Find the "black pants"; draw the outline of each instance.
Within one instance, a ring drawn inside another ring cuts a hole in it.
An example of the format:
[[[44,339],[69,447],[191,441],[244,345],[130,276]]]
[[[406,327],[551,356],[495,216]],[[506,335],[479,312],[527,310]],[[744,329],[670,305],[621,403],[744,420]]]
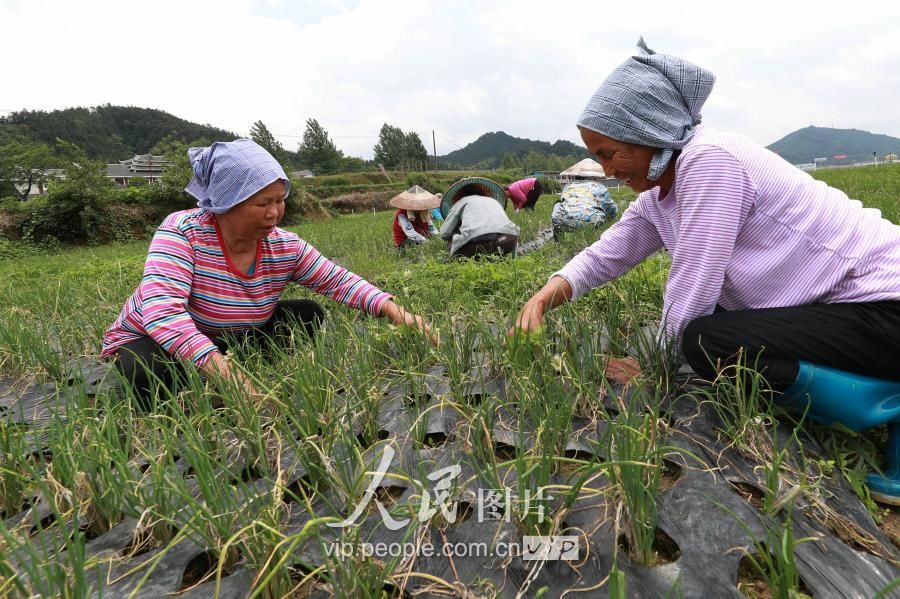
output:
[[[717,310],[714,314],[698,318],[688,324],[683,333],[683,350],[689,364],[703,379],[712,380],[716,374],[716,365],[732,364],[739,349],[744,348],[747,366],[761,370],[774,390],[784,390],[796,380],[800,360],[881,379],[900,381],[900,301],[865,303],[815,304],[794,307],[736,311]]]
[[[454,257],[461,258],[475,258],[487,255],[507,255],[515,252],[518,237],[514,235],[492,233],[476,237],[458,249]]]
[[[542,186],[539,180],[536,180],[532,189],[526,196],[526,202],[522,205],[523,209],[534,210],[535,205],[543,191]]]
[[[115,364],[121,374],[130,382],[138,400],[145,409],[149,408],[157,386],[170,389],[178,384],[179,373],[184,366],[152,339],[146,336],[130,342],[121,347],[116,354]],[[301,324],[308,335],[312,337],[325,315],[318,303],[310,300],[285,300],[278,302],[275,310],[269,320],[262,326],[235,334],[230,334],[213,341],[221,352],[227,352],[230,342],[237,341],[250,336],[264,344],[278,343],[281,328],[296,323]]]

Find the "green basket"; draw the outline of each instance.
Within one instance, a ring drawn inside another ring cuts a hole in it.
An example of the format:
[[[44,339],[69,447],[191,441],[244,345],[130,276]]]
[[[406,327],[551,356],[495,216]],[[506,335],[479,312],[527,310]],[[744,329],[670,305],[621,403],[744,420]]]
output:
[[[445,219],[453,204],[463,197],[462,188],[468,185],[474,185],[479,189],[476,194],[494,198],[505,210],[507,201],[506,195],[501,185],[489,179],[481,177],[471,177],[461,179],[452,184],[444,193],[440,208],[443,216]],[[473,195],[469,193],[466,195]]]

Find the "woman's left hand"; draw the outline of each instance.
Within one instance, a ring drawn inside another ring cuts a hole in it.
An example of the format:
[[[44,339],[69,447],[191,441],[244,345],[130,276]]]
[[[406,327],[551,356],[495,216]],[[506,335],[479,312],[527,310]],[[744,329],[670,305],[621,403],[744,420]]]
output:
[[[438,345],[439,341],[438,337],[432,333],[432,326],[420,315],[411,313],[391,300],[389,300],[382,305],[380,315],[389,318],[396,326],[406,326],[416,328],[422,331],[428,336],[434,345]]]

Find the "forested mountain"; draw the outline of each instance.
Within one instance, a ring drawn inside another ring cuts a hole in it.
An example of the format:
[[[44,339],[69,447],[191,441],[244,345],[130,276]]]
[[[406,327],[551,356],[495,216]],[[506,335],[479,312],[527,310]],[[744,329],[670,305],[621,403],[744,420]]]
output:
[[[146,153],[161,141],[230,140],[239,137],[233,133],[208,125],[202,125],[184,120],[161,110],[107,105],[89,108],[71,108],[49,112],[25,110],[0,118],[0,146],[15,141],[53,145],[58,138],[75,144],[85,151],[90,158],[113,162],[131,157],[135,154]]]
[[[767,147],[793,164],[811,163],[817,158],[827,158],[826,165],[845,164],[872,161],[874,152],[881,157],[889,153],[900,155],[900,139],[888,136],[855,129],[839,129],[810,126],[793,132]]]
[[[585,148],[568,141],[559,140],[552,144],[548,142],[513,137],[503,131],[486,133],[465,147],[438,158],[438,164],[454,167],[477,167],[488,168],[499,167],[507,155],[514,155],[521,158],[531,152],[562,157],[576,157],[580,159],[590,156]]]

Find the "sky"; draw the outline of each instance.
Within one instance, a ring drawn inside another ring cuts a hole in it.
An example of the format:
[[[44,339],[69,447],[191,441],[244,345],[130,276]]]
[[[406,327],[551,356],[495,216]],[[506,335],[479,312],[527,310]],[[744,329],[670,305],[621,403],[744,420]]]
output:
[[[7,66],[0,92],[0,112],[111,104],[158,108],[185,119],[247,135],[253,122],[261,119],[287,149],[296,150],[308,118],[316,118],[346,155],[370,158],[383,122],[419,133],[431,153],[434,130],[438,155],[444,155],[493,130],[528,139],[581,141],[574,123],[594,90],[617,65],[633,54],[640,35],[657,52],[678,55],[714,72],[718,81],[703,111],[704,122],[717,129],[744,133],[765,146],[806,125],[860,129],[900,137],[900,2],[803,2],[759,0],[753,3],[672,1],[400,0],[81,0],[0,0],[0,55]]]

